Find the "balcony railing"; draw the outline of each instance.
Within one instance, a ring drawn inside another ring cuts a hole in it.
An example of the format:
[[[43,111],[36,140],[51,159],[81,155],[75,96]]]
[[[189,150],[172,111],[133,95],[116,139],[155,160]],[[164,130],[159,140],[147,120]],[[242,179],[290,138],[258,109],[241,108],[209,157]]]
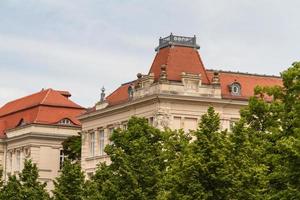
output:
[[[171,33],[172,34],[164,38],[160,38],[159,41],[159,46],[155,49],[156,51],[160,49],[168,46],[175,45],[191,47],[198,49],[201,47],[196,43],[196,36],[192,37],[178,36]]]

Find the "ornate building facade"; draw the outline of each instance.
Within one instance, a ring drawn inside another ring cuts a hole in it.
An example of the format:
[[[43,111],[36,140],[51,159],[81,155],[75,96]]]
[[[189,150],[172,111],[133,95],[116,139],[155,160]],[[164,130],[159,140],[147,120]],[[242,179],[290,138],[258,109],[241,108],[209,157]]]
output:
[[[18,174],[23,168],[24,159],[30,159],[35,163],[39,169],[40,180],[47,183],[47,188],[49,191],[54,188],[52,181],[57,177],[64,158],[62,151],[62,141],[68,137],[73,135],[77,135],[81,130],[81,125],[76,117],[86,112],[84,108],[76,104],[68,98],[72,95],[66,91],[57,91],[52,89],[48,89],[10,102],[0,108],[0,167],[2,167],[4,180],[7,180],[9,175]]]
[[[108,96],[105,99],[104,90],[102,92],[101,99],[92,110],[79,117],[82,124],[82,168],[88,176],[93,174],[99,162],[110,162],[109,157],[105,155],[104,148],[109,142],[110,135],[115,128],[126,128],[127,121],[132,116],[138,116],[147,118],[151,124],[158,128],[162,129],[166,127],[173,129],[182,129],[187,132],[190,129],[196,129],[200,118],[207,110],[208,106],[213,106],[220,115],[223,129],[230,129],[231,124],[238,120],[239,116],[239,110],[243,107],[247,105],[249,97],[253,95],[254,88],[258,85],[265,86],[282,85],[281,77],[243,73],[230,72],[214,70],[207,70],[204,66],[200,55],[198,51],[199,47],[196,42],[196,37],[188,37],[171,35],[164,38],[160,38],[155,57],[148,74],[145,75],[138,73],[136,80],[123,84]]]

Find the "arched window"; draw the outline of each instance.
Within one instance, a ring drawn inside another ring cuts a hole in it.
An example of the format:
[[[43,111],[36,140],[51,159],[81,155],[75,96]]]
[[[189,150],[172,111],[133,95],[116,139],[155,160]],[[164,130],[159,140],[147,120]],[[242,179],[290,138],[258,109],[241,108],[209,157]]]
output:
[[[60,126],[61,125],[71,125],[74,123],[70,122],[72,121],[66,118],[65,118],[59,121]]]
[[[26,125],[26,123],[24,119],[22,118],[19,122],[17,126],[17,127]]]

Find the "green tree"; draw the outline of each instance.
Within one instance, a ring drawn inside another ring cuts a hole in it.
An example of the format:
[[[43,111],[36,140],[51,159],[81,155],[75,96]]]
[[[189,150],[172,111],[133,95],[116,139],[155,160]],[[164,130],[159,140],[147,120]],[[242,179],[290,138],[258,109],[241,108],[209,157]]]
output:
[[[76,163],[77,162],[73,163],[69,160],[67,158],[64,162],[62,170],[60,176],[55,179],[57,180],[53,182],[55,187],[53,191],[53,199],[56,200],[79,200],[83,199],[84,187],[84,175],[82,171],[81,170],[80,164]]]
[[[29,160],[25,160],[24,164],[24,168],[20,174],[18,175],[19,179],[14,175],[9,177],[8,181],[1,190],[0,199],[19,200],[45,200],[49,199],[49,195],[45,189],[46,185],[46,183],[40,183],[38,180],[38,170],[36,164],[34,164]]]
[[[96,183],[93,188],[98,188],[99,193],[97,194],[93,194],[89,199],[93,199],[97,195],[99,196],[99,199],[121,199],[128,200],[132,199],[136,200],[143,199],[155,199],[159,191],[159,183],[166,168],[166,164],[163,153],[163,146],[165,139],[163,132],[149,125],[147,119],[134,117],[128,121],[128,130],[115,130],[111,137],[112,144],[107,146],[105,150],[110,157],[112,163],[108,166],[104,164],[100,165],[93,179],[94,183]]]
[[[44,200],[49,199],[49,195],[46,190],[45,187],[46,187],[46,183],[42,183],[38,181],[39,174],[38,173],[38,169],[35,163],[34,165],[31,160],[25,160],[24,165],[24,167],[21,173],[19,174],[19,178],[22,185],[21,194],[24,199],[29,200],[40,200],[38,199]]]
[[[235,128],[231,137],[231,141],[233,142],[232,161],[234,161],[235,177],[235,182],[234,195],[240,199],[247,198],[256,199],[300,199],[300,131],[300,63],[294,63],[290,68],[282,73],[283,85],[282,87],[277,86],[273,87],[257,87],[255,91],[255,96],[250,99],[249,106],[241,111],[241,121]]]
[[[271,95],[275,96],[277,101],[280,102],[282,110],[280,113],[279,123],[281,124],[279,133],[273,135],[275,143],[273,150],[274,153],[270,160],[273,167],[269,177],[270,181],[271,197],[273,199],[300,199],[300,123],[300,62],[296,62],[288,69],[282,73],[283,83],[283,88],[280,90],[267,90]]]
[[[190,133],[195,137],[189,144],[185,146],[177,159],[169,167],[165,178],[164,191],[160,193],[158,199],[181,199],[185,200],[200,199],[227,199],[227,192],[232,186],[232,178],[230,173],[228,170],[227,158],[229,153],[229,143],[225,131],[219,131],[220,124],[220,120],[219,116],[211,106],[208,110],[207,114],[203,115],[199,124],[199,129]]]
[[[22,196],[22,186],[20,182],[16,177],[15,175],[11,176],[10,176],[7,182],[3,187],[0,192],[0,200],[22,200],[26,199]]]
[[[232,186],[228,191],[229,199],[251,199],[255,200],[262,199],[267,199],[265,195],[268,185],[268,181],[267,176],[269,168],[267,161],[268,154],[266,150],[270,143],[270,142],[266,136],[254,130],[242,119],[234,126],[233,131],[229,136],[230,144],[230,154],[227,158],[231,168]]]
[[[79,161],[81,158],[81,134],[80,134],[76,136],[71,136],[67,138],[67,139],[63,141],[62,146],[63,144],[63,149],[64,155],[68,157],[71,161]]]

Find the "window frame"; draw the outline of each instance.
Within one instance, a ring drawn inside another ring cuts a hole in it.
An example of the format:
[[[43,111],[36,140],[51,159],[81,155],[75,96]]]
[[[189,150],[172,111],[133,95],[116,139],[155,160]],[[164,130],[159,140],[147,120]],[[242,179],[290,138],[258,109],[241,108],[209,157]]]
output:
[[[99,129],[98,133],[99,139],[98,138],[99,144],[99,152],[100,156],[105,155],[104,148],[105,150],[105,134],[104,129]]]
[[[92,157],[96,156],[95,155],[95,132],[90,132],[89,135],[89,155]]]

